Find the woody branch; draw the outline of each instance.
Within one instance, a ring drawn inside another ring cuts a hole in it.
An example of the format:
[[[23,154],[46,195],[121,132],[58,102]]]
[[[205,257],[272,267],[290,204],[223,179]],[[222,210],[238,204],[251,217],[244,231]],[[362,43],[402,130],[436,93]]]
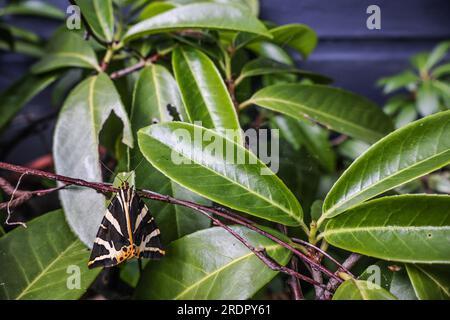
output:
[[[270,239],[285,248],[289,250],[295,255],[311,266],[312,269],[321,272],[339,284],[343,280],[307,255],[303,253],[293,245],[257,227],[255,223],[248,219],[242,217],[226,208],[205,206],[192,202],[175,198],[148,190],[137,190],[138,194],[144,198],[159,201],[190,208],[205,215],[209,218],[217,225],[225,229],[248,248],[263,262],[271,269],[282,272],[317,286],[326,290],[326,286],[308,277],[301,274],[294,270],[280,265],[267,255],[266,251],[254,247],[245,239],[240,236],[228,226],[213,216],[220,217],[232,222],[246,227]],[[116,193],[119,189],[108,183],[92,182],[53,173],[6,163],[0,161],[0,169],[21,173],[23,176],[30,175],[58,181],[63,183],[63,188],[73,185],[90,188],[104,194],[112,193]],[[46,190],[40,190],[40,194],[43,194],[55,191],[53,188]],[[37,191],[28,191],[32,193],[37,193]],[[21,191],[22,193],[27,191]]]

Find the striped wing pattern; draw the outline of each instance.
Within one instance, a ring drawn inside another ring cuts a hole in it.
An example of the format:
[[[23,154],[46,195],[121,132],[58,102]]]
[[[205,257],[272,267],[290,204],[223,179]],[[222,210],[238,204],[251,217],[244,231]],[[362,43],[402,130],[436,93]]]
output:
[[[130,188],[125,181],[110,203],[98,231],[93,247],[90,259],[88,263],[89,268],[100,267],[112,267],[126,260],[134,258],[141,258],[160,259],[165,253],[162,247],[159,235],[160,231],[157,226],[153,216],[149,212],[148,208],[136,193],[134,188]]]

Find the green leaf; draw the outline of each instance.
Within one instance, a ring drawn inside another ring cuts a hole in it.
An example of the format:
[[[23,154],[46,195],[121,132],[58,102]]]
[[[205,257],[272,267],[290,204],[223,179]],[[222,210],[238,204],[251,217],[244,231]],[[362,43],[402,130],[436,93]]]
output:
[[[241,211],[272,221],[293,226],[299,225],[302,221],[303,213],[300,205],[294,196],[275,174],[250,152],[243,147],[209,129],[186,123],[168,123],[154,125],[141,129],[138,133],[138,140],[141,151],[150,163],[170,178],[181,185],[209,199],[233,209]]]
[[[232,101],[219,72],[216,68],[213,63],[205,54],[198,50],[187,47],[178,47],[173,54],[173,62],[174,73],[180,88],[187,113],[191,122],[200,121],[202,126],[208,128],[215,129],[220,133],[225,134],[225,129],[240,130],[238,118]],[[239,133],[237,141],[242,142]]]
[[[356,205],[377,195],[415,179],[450,163],[450,111],[445,111],[414,122],[393,132],[372,146],[351,165],[342,175],[327,195],[324,206],[324,216],[333,217]]]
[[[104,41],[108,43],[112,42],[114,37],[114,18],[113,11],[112,0],[76,0],[76,3],[80,6],[81,12],[83,16],[86,20],[90,27],[93,33],[99,38]]]
[[[431,81],[425,81],[418,87],[417,94],[417,108],[421,115],[424,116],[430,115],[439,111],[439,97]]]
[[[126,42],[141,36],[164,32],[177,31],[175,30],[190,28],[227,30],[232,31],[241,31],[259,34],[270,38],[271,36],[265,27],[256,17],[249,15],[247,11],[234,6],[215,3],[196,3],[179,7],[156,16],[133,25],[126,33],[124,39]]]
[[[398,89],[406,87],[419,81],[420,79],[418,76],[411,71],[407,70],[399,74],[394,75],[394,76],[383,78],[378,81],[378,85],[383,86],[384,86],[383,93],[388,94]]]
[[[4,91],[0,96],[0,101],[2,101],[2,106],[0,110],[0,130],[2,130],[11,120],[29,101],[52,83],[58,78],[59,74],[53,73],[39,76],[27,74]]]
[[[433,266],[417,265],[407,264],[406,267],[407,271],[417,297],[421,300],[450,300],[450,272],[448,266]]]
[[[379,261],[372,265],[368,266],[366,270],[357,278],[360,280],[365,280],[379,285],[384,289],[388,291],[400,300],[417,300],[417,299],[412,286],[405,269],[403,266],[393,265],[392,262],[383,261]]]
[[[89,77],[72,90],[61,109],[55,129],[53,151],[56,172],[60,174],[90,181],[102,182],[102,176],[98,153],[99,143],[99,134],[103,125],[112,112],[123,122],[123,133],[122,142],[131,147],[133,146],[133,139],[127,114],[113,83],[106,74],[102,73],[96,76]],[[73,230],[86,245],[92,246],[99,225],[106,209],[104,197],[95,191],[87,188],[74,188],[60,191],[60,198],[68,221]]]
[[[366,143],[359,140],[353,139],[347,139],[347,140],[341,143],[338,147],[338,149],[339,153],[348,158],[353,160],[360,156],[363,153],[370,147],[370,145]]]
[[[226,231],[217,227],[197,232],[182,238],[170,244],[166,250],[167,254],[160,262],[149,263],[144,272],[136,291],[136,297],[142,299],[249,299],[261,288],[276,276],[277,272],[273,271],[266,266],[246,247]],[[270,240],[243,227],[232,227],[234,231],[246,239],[253,245],[257,247],[264,247],[269,255],[280,264],[284,265],[289,261],[290,252]]]
[[[429,175],[428,180],[428,184],[431,189],[441,193],[450,194],[450,172],[443,172],[441,173],[440,173]]]
[[[443,65],[442,65],[438,67],[433,70],[432,75],[436,78],[445,77],[443,76],[448,76],[450,73],[450,63],[448,63]]]
[[[261,106],[268,109],[282,113],[297,119],[303,119],[308,118],[327,126],[334,130],[368,142],[374,142],[381,138],[392,130],[392,125],[390,119],[372,102],[363,97],[340,89],[319,85],[281,84],[264,88],[254,94],[252,98],[244,103],[247,105],[251,103]]]
[[[273,37],[272,41],[282,47],[288,46],[293,48],[296,50],[306,59],[315,48],[318,40],[316,32],[308,26],[301,24],[289,24],[278,27],[268,30]]]
[[[396,115],[394,123],[396,128],[400,128],[408,124],[417,119],[418,116],[415,105],[414,103],[409,103],[402,106],[402,107],[398,114]]]
[[[247,63],[243,68],[239,77],[238,77],[235,82],[237,86],[240,82],[249,77],[260,76],[262,75],[273,74],[294,73],[299,75],[304,78],[310,79],[317,83],[329,84],[332,80],[325,76],[319,74],[313,73],[306,71],[300,70],[293,66],[284,64],[271,59],[263,58],[258,58]]]
[[[249,44],[246,48],[247,48],[256,54],[264,58],[270,59],[283,64],[287,65],[294,66],[294,62],[289,54],[284,49],[277,45],[267,41],[260,41],[253,43]],[[240,34],[238,34],[236,39],[238,39]],[[239,46],[237,43],[235,46]]]
[[[282,132],[284,136],[289,135],[294,147],[297,146],[304,145],[308,151],[323,168],[329,172],[333,172],[335,170],[336,162],[336,158],[328,139],[328,132],[314,123],[294,119],[280,116],[277,116],[273,119]]]
[[[413,263],[450,263],[450,248],[449,244],[450,236],[450,196],[442,195],[404,195],[381,198],[373,200],[349,210],[344,214],[330,219],[322,236],[331,244],[337,247],[386,260]]]
[[[33,73],[42,73],[62,68],[75,67],[93,69],[100,71],[96,55],[94,51],[87,42],[81,36],[76,33],[61,29],[52,37],[46,50],[46,53],[40,61],[34,65],[31,69]]]
[[[90,270],[86,267],[89,256],[89,251],[73,234],[65,221],[62,210],[58,210],[44,215],[31,221],[26,228],[17,228],[0,238],[0,270],[0,281],[2,289],[0,293],[0,299],[21,299],[30,300],[63,299],[79,299],[101,271],[100,269]],[[78,278],[79,288],[75,287]]]
[[[34,43],[30,43],[20,40],[16,40],[14,43],[14,47],[12,51],[10,45],[6,42],[4,40],[0,39],[0,50],[9,51],[10,51],[21,54],[27,55],[34,58],[39,58],[44,54],[44,50],[38,45]]]
[[[334,295],[332,300],[397,300],[397,298],[387,291],[376,284],[361,280],[349,279],[339,286]]]
[[[141,11],[141,12],[138,19],[140,21],[148,19],[165,12],[175,8],[173,4],[165,2],[153,2],[149,4]]]
[[[58,8],[50,4],[40,1],[31,0],[27,1],[15,1],[18,3],[11,4],[1,9],[0,10],[0,16],[11,15],[25,15],[36,16],[61,20],[65,19],[65,14]]]
[[[134,133],[141,128],[149,125],[153,122],[169,122],[174,120],[167,108],[168,103],[175,106],[182,121],[187,118],[177,85],[169,71],[161,65],[151,65],[142,70],[135,86],[132,109],[129,116]],[[166,243],[196,231],[210,226],[210,220],[204,216],[187,208],[162,202],[153,201],[150,207],[161,231],[162,240]],[[205,199],[183,188],[163,175],[144,159],[138,147],[136,147],[130,151],[130,168],[136,170],[136,184],[137,188],[152,190],[159,193],[202,204],[210,204]]]

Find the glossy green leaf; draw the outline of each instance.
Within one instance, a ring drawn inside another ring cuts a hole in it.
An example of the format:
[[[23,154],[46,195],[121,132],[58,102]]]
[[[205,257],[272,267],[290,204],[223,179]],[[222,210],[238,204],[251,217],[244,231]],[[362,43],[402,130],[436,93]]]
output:
[[[406,265],[407,271],[417,297],[422,300],[450,300],[450,271],[448,266],[437,266],[415,265],[409,264]]]
[[[288,46],[293,48],[299,52],[306,59],[315,48],[318,40],[316,32],[308,26],[301,24],[288,24],[276,28],[270,29],[270,33],[273,37],[273,42],[283,47]]]
[[[381,198],[373,200],[349,210],[345,213],[329,220],[323,235],[328,242],[337,247],[386,260],[414,263],[450,263],[450,210],[450,196],[442,195],[404,195]]]
[[[261,288],[271,280],[277,273],[266,266],[246,247],[226,231],[217,227],[193,233],[172,243],[167,247],[165,258],[158,262],[149,263],[145,270],[136,291],[136,297],[140,299],[249,299]],[[289,261],[290,252],[266,238],[242,227],[232,227],[236,232],[256,247],[264,247],[269,255],[283,266]]]
[[[0,109],[0,130],[2,130],[11,120],[29,101],[52,83],[58,78],[58,74],[53,73],[51,74],[41,75],[39,76],[27,74],[8,88],[0,95],[0,99],[2,106]]]
[[[189,118],[191,122],[201,121],[202,126],[208,128],[215,129],[224,135],[226,129],[240,130],[239,122],[237,116],[233,103],[219,72],[212,61],[203,53],[195,49],[187,47],[180,47],[174,50],[172,62],[175,74]]]
[[[177,84],[168,70],[162,66],[156,65],[151,65],[142,70],[135,86],[132,109],[130,113],[130,120],[134,132],[155,122],[169,122],[174,120],[167,107],[168,104],[174,105],[181,120],[185,120],[187,117]],[[162,202],[153,201],[150,207],[161,231],[162,240],[166,243],[196,231],[210,226],[210,220],[205,216],[186,208]],[[136,184],[137,188],[152,190],[159,193],[198,203],[209,204],[205,199],[183,188],[163,175],[144,159],[137,145],[134,149],[130,150],[130,169],[136,169]]]
[[[383,86],[383,91],[386,95],[398,89],[406,87],[419,81],[420,79],[416,74],[409,70],[393,76],[392,76],[380,79],[378,82],[378,85]]]
[[[366,281],[360,280],[349,279],[339,286],[334,295],[332,300],[396,300],[398,299],[389,292],[377,285]]]
[[[414,103],[410,103],[404,105],[395,117],[394,124],[395,124],[395,128],[400,128],[410,123],[418,118],[418,113],[417,115],[416,107]]]
[[[185,5],[194,3],[205,2],[211,2],[231,5],[238,6],[245,10],[249,10],[253,15],[258,16],[259,12],[259,0],[168,0],[168,2],[178,5]]]
[[[81,36],[76,33],[61,29],[52,37],[46,50],[46,53],[40,61],[34,65],[31,69],[33,73],[42,73],[62,68],[75,67],[93,69],[100,71],[96,55],[94,51],[87,42]]]
[[[270,169],[245,148],[211,130],[187,123],[169,123],[153,125],[142,129],[138,132],[138,140],[141,151],[147,159],[155,167],[177,183],[211,200],[236,210],[242,211],[268,220],[292,226],[298,225],[302,222],[303,213],[300,205],[292,193]]]
[[[367,267],[365,271],[358,277],[358,280],[365,280],[377,284],[384,289],[388,291],[400,300],[417,300],[417,299],[410,281],[403,265],[399,266],[387,261],[378,261],[378,262]]]
[[[96,76],[89,77],[72,90],[61,109],[55,129],[53,151],[56,172],[63,175],[80,178],[90,181],[102,181],[102,176],[98,153],[99,143],[99,134],[105,122],[112,113],[121,120],[123,127],[123,133],[122,142],[131,147],[133,146],[133,139],[127,114],[113,83],[106,74],[102,73]],[[105,197],[93,190],[85,188],[73,188],[60,191],[60,198],[68,221],[73,230],[85,244],[91,247],[99,225],[106,209],[105,204]]]
[[[264,75],[271,74],[275,74],[292,73],[300,75],[303,78],[311,79],[313,81],[317,83],[322,83],[326,84],[331,82],[331,79],[325,76],[318,74],[306,71],[300,70],[295,67],[291,65],[287,65],[270,59],[264,58],[258,58],[247,63],[243,68],[240,75],[236,80],[235,83],[238,84],[245,79],[249,77],[259,76]]]
[[[298,119],[303,119],[308,118],[327,126],[334,130],[368,142],[374,142],[381,138],[392,130],[392,125],[390,119],[372,102],[363,97],[340,89],[319,85],[282,84],[267,87],[255,93],[251,99],[246,104],[252,103],[274,111],[279,112]]]
[[[91,30],[97,37],[106,42],[112,42],[114,37],[114,19],[112,1],[110,0],[76,0],[76,2],[80,7],[81,13],[86,20],[89,25]]]
[[[11,15],[25,15],[36,16],[61,20],[65,19],[65,14],[58,8],[50,4],[46,3],[42,1],[30,0],[25,1],[17,1],[0,9],[0,16]]]
[[[80,298],[100,272],[100,269],[89,270],[86,265],[89,258],[89,252],[82,242],[75,237],[69,228],[64,218],[63,212],[60,210],[51,212],[33,220],[24,228],[19,227],[0,238],[0,270],[0,281],[2,289],[0,293],[0,299],[46,300],[51,299],[76,299]]]
[[[426,63],[426,67],[428,70],[434,66],[441,61],[445,57],[448,52],[450,48],[450,41],[444,41],[437,45],[432,51],[429,55],[427,60]]]
[[[285,136],[288,135],[294,146],[304,145],[308,151],[314,158],[315,160],[319,162],[322,167],[329,172],[333,172],[335,170],[336,162],[336,157],[332,149],[328,139],[328,132],[324,129],[313,123],[280,116],[275,116],[274,120],[277,126]]]
[[[153,2],[149,4],[141,11],[138,21],[139,20],[140,21],[148,19],[165,12],[174,8],[176,7],[172,4],[167,2]]]
[[[401,128],[390,134],[372,146],[351,165],[338,180],[326,197],[324,207],[324,214],[328,217],[333,217],[358,204],[375,196],[433,171],[450,163],[450,111],[446,111],[421,119]]]
[[[172,31],[189,28],[196,28],[213,29],[235,31],[241,31],[259,34],[270,38],[271,36],[265,27],[256,17],[249,15],[247,11],[237,7],[223,4],[213,3],[194,3],[174,9],[143,21],[131,26],[125,35],[124,41],[129,41],[138,37],[155,33]]]

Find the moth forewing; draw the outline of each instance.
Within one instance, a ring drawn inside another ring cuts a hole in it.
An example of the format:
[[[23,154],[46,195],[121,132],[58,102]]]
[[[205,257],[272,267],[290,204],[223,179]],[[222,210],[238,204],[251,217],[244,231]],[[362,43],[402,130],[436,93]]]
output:
[[[92,268],[100,266],[107,267],[114,266],[128,259],[143,257],[153,259],[159,259],[165,254],[160,241],[160,232],[153,217],[150,213],[148,208],[138,195],[134,188],[130,187],[127,182],[123,182],[118,193],[114,195],[107,209],[94,242],[90,259],[87,267]]]

